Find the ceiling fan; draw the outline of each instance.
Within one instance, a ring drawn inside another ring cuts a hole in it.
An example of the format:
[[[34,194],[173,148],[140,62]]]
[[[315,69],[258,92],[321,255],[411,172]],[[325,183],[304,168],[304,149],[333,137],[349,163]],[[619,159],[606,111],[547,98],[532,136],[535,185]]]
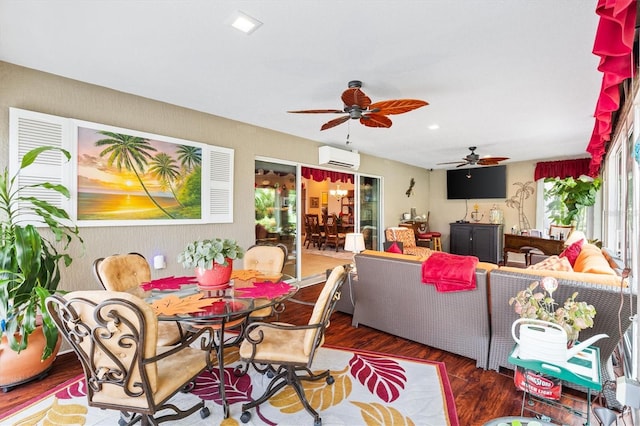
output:
[[[475,153],[476,148],[477,147],[473,146],[468,149],[472,152],[469,154],[460,161],[448,162],[442,163],[438,163],[438,165],[453,164],[459,164],[455,167],[462,167],[468,165],[472,166],[475,165],[485,166],[496,165],[500,162],[510,159],[507,157],[481,157]]]
[[[361,124],[370,127],[381,127],[388,128],[392,126],[392,121],[386,116],[389,115],[405,113],[429,104],[425,101],[412,99],[403,99],[389,100],[372,103],[370,98],[361,90],[362,82],[357,80],[353,80],[348,83],[348,88],[342,94],[341,98],[344,104],[343,110],[331,109],[304,110],[288,111],[290,113],[324,113],[347,114],[343,116],[329,121],[321,126],[321,131],[334,127],[351,119],[359,119]]]

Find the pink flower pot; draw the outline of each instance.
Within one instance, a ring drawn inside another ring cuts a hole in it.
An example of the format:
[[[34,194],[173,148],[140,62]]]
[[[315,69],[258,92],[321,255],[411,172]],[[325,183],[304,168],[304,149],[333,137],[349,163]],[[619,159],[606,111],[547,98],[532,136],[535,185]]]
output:
[[[212,269],[207,269],[196,267],[195,272],[196,278],[199,284],[204,287],[225,287],[229,284],[233,263],[232,259],[226,258],[227,266],[218,264],[214,264]]]

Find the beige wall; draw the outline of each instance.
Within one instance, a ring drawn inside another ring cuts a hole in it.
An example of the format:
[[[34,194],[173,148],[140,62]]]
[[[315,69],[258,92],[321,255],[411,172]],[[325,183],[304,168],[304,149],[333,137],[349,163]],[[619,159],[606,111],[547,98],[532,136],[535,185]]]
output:
[[[449,223],[465,218],[465,200],[446,200],[446,170],[441,170],[430,172],[429,203],[431,212],[430,217],[430,230],[441,232],[442,236],[443,249],[448,251],[449,243]],[[478,209],[484,216],[481,222],[488,222],[490,210],[495,203],[503,211],[504,217],[504,232],[510,232],[512,226],[518,225],[518,217],[517,210],[506,205],[504,199],[486,199],[484,200],[469,200],[466,207],[468,210],[466,220],[471,221],[470,215],[475,203],[478,204]],[[518,188],[514,183],[519,182],[524,183],[528,181],[533,181],[535,162],[507,163],[507,198],[513,197]],[[536,218],[536,193],[524,201],[524,212],[531,226],[535,228]]]
[[[1,62],[0,63],[0,166],[5,167],[8,155],[8,131],[9,107],[13,107],[211,144],[235,149],[235,167],[234,222],[230,224],[118,227],[100,227],[82,228],[81,233],[85,241],[84,251],[77,249],[74,264],[64,273],[63,290],[98,288],[91,274],[91,264],[95,258],[117,253],[137,251],[149,258],[159,253],[167,257],[167,269],[156,275],[177,275],[186,273],[175,261],[177,254],[187,242],[204,237],[233,237],[245,248],[254,243],[253,205],[254,161],[256,156],[267,157],[316,166],[318,143],[273,131],[81,82]],[[396,225],[403,214],[415,206],[418,215],[431,211],[430,221],[432,229],[443,233],[443,246],[448,247],[449,223],[462,218],[465,212],[465,201],[446,201],[446,174],[444,170],[430,171],[382,158],[362,154],[359,173],[383,177],[384,227]],[[508,164],[507,172],[509,197],[515,193],[513,182],[532,180],[535,163]],[[485,200],[477,202],[487,218],[490,207],[495,203],[504,211],[506,229],[517,223],[517,212],[505,205],[504,200]],[[525,211],[531,223],[535,224],[535,195],[525,203]],[[416,181],[411,198],[404,195],[412,178]],[[469,202],[469,211],[473,208],[474,200]]]
[[[254,162],[256,155],[317,166],[317,149],[319,143],[152,100],[2,62],[0,62],[0,168],[7,165],[9,137],[9,107],[13,107],[210,144],[235,149],[234,222],[230,224],[118,227],[100,227],[82,228],[81,234],[85,241],[84,250],[76,249],[74,264],[65,271],[61,287],[65,290],[99,288],[91,274],[91,264],[95,258],[117,253],[137,251],[149,258],[156,254],[164,254],[167,259],[167,269],[159,272],[163,275],[179,275],[187,273],[175,261],[178,252],[190,241],[205,237],[233,237],[245,248],[254,243],[254,215],[253,210]],[[383,177],[386,202],[384,226],[395,224],[402,213],[414,205],[420,212],[428,210],[429,176],[425,170],[385,159],[362,155],[360,172]],[[415,195],[408,199],[404,194],[412,177],[416,180]]]

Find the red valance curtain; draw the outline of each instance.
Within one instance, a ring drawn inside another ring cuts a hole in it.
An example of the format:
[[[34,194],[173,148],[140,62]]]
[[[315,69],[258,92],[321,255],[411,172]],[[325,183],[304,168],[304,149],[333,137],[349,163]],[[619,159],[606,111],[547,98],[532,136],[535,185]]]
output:
[[[582,175],[588,175],[590,167],[589,168],[591,159],[586,158],[582,159],[544,162],[537,162],[534,175],[534,180],[536,180],[553,177],[563,179],[567,177],[577,178]]]
[[[632,77],[632,53],[636,16],[636,0],[599,0],[595,11],[600,17],[594,44],[593,53],[600,56],[599,71],[603,72],[603,77],[600,95],[596,106],[594,115],[596,120],[591,139],[587,147],[587,151],[592,156],[589,168],[589,175],[595,177],[599,172],[603,156],[606,152],[606,143],[611,139],[612,125],[612,113],[618,110],[620,101],[620,94],[619,85],[626,79]]]
[[[329,178],[331,182],[335,182],[340,181],[344,183],[354,183],[354,175],[349,173],[345,173],[332,171],[323,170],[307,167],[301,167],[301,176],[307,179],[312,179],[318,182],[322,182],[328,178]]]

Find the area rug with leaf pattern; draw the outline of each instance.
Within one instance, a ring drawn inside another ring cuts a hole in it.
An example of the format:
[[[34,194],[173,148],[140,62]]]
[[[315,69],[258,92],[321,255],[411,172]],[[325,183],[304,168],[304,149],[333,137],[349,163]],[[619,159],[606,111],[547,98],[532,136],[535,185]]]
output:
[[[454,400],[444,363],[385,355],[380,353],[323,347],[317,352],[312,370],[330,369],[336,382],[329,386],[325,381],[304,384],[307,398],[321,416],[323,425],[386,425],[459,426]],[[219,378],[218,369],[200,374],[191,393],[178,394],[170,402],[184,409],[203,399],[212,414],[203,420],[197,412],[183,420],[162,424],[199,425],[241,425],[241,404],[261,395],[270,379],[250,369],[248,374],[241,376],[234,374],[233,367],[238,361],[237,350],[229,350],[225,355],[225,386],[227,399],[230,404],[230,417],[224,420],[218,388]],[[117,411],[94,408],[87,405],[84,375],[70,380],[36,399],[7,413],[0,413],[0,425],[116,425],[120,416]],[[259,407],[251,410],[252,416],[248,425],[313,425],[313,419],[303,408],[292,389],[288,386]]]

